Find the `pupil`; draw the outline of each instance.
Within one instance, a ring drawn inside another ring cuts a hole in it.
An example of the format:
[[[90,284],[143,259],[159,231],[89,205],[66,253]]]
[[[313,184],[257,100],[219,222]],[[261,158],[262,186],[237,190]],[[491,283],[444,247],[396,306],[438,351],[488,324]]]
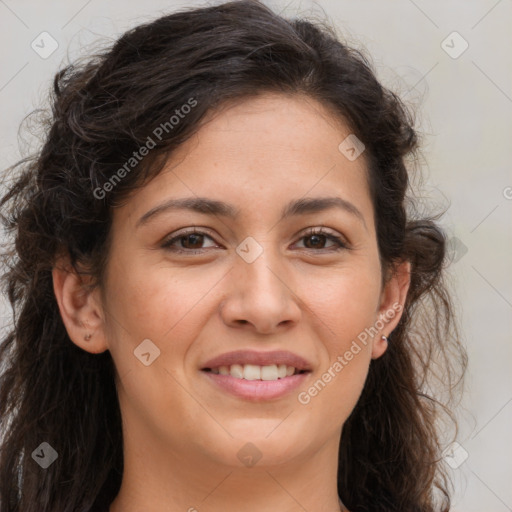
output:
[[[190,234],[185,236],[185,239],[187,248],[199,248],[197,247],[189,247],[190,244],[187,243],[192,237],[192,245],[195,245],[195,243],[199,243],[200,246],[200,240],[202,236],[203,235],[191,234]],[[194,244],[194,239],[196,239],[195,242]],[[197,240],[198,238],[199,240],[199,241]]]
[[[316,239],[317,243],[322,236],[323,238],[323,235],[310,235],[310,239],[314,240]],[[313,243],[313,246],[315,247],[318,245],[315,243]]]

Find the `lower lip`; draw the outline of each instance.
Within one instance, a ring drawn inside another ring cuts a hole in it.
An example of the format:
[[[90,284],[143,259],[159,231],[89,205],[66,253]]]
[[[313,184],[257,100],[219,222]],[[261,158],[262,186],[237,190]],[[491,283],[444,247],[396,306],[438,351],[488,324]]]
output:
[[[248,380],[236,378],[229,375],[215,374],[211,372],[202,371],[212,382],[223,390],[237,397],[254,401],[262,401],[280,398],[286,395],[304,383],[310,372],[302,373],[271,381],[255,380]]]

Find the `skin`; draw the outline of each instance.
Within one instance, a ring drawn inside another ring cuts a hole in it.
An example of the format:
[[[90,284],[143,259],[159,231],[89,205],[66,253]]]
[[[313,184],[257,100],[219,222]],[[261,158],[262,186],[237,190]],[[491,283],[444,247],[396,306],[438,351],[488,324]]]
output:
[[[210,114],[200,130],[171,156],[164,170],[113,213],[112,244],[104,283],[90,291],[62,258],[53,271],[55,293],[66,328],[73,343],[90,353],[111,352],[118,373],[117,384],[123,421],[125,467],[121,489],[110,508],[111,512],[150,511],[154,512],[243,510],[249,512],[340,511],[336,489],[337,453],[342,427],[361,394],[371,359],[383,356],[388,344],[380,335],[388,335],[399,322],[400,312],[388,320],[385,313],[404,302],[409,285],[409,264],[404,262],[383,288],[364,154],[352,162],[337,148],[351,130],[311,97],[268,94],[225,105],[221,110]],[[283,398],[257,403],[237,398],[217,389],[200,371],[201,365],[214,356],[237,349],[288,350],[305,357],[314,367],[304,386]],[[170,198],[201,196],[228,202],[240,210],[239,218],[231,219],[188,211],[166,211],[137,228],[137,221],[148,211]],[[307,405],[298,402],[297,393],[306,390],[348,350],[360,333],[380,319],[386,324]],[[335,208],[279,221],[282,207],[295,198],[337,196],[349,201],[361,212],[364,222],[350,212]],[[186,237],[173,246],[187,251],[198,247],[202,253],[178,254],[160,245],[189,226],[208,235],[198,241]],[[151,339],[161,354],[147,367],[132,353],[143,339]],[[305,237],[305,230],[323,226],[329,233],[343,237],[350,248],[334,251],[335,241]],[[236,247],[250,235],[264,251],[250,264],[237,254]],[[262,457],[253,467],[244,466],[236,455],[247,442],[254,444]]]

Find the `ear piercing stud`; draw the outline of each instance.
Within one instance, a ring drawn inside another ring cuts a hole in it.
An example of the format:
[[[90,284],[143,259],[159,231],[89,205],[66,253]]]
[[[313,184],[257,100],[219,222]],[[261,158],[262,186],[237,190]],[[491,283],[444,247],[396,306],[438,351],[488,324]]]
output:
[[[84,339],[85,341],[89,341],[91,339],[92,335],[93,334],[89,333],[85,335],[84,334]]]

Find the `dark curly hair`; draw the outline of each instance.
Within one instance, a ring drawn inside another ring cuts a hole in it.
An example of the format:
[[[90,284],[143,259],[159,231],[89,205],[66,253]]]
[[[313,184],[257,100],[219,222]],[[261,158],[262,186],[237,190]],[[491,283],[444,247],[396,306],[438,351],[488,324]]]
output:
[[[75,271],[90,275],[100,287],[108,254],[112,212],[133,191],[158,174],[170,153],[198,130],[203,116],[227,101],[243,99],[266,92],[302,93],[322,103],[363,141],[383,275],[392,272],[398,261],[411,261],[411,282],[403,314],[385,354],[372,362],[362,395],[344,426],[339,451],[338,493],[351,512],[429,512],[450,510],[450,483],[443,465],[439,421],[444,418],[456,426],[451,404],[466,367],[466,353],[461,343],[445,272],[448,261],[445,235],[437,223],[439,216],[419,215],[410,188],[409,168],[418,160],[419,144],[412,114],[395,93],[380,85],[364,52],[348,47],[328,24],[281,17],[256,0],[245,0],[176,12],[128,30],[113,45],[60,70],[54,78],[50,112],[40,120],[45,139],[39,152],[6,169],[6,188],[1,199],[2,219],[8,237],[3,252],[3,285],[13,310],[13,322],[0,346],[2,369],[0,380],[0,512],[70,512],[106,509],[119,491],[123,469],[121,417],[115,383],[115,367],[109,351],[91,355],[71,342],[64,326],[53,289],[52,270],[60,253],[67,253]],[[153,139],[156,147],[113,187],[108,186],[119,168],[146,142],[157,124],[167,122],[174,109],[192,100],[197,103],[180,122]],[[59,462],[43,472],[29,459],[43,438],[59,453]],[[432,396],[436,377],[448,394],[446,401]]]

